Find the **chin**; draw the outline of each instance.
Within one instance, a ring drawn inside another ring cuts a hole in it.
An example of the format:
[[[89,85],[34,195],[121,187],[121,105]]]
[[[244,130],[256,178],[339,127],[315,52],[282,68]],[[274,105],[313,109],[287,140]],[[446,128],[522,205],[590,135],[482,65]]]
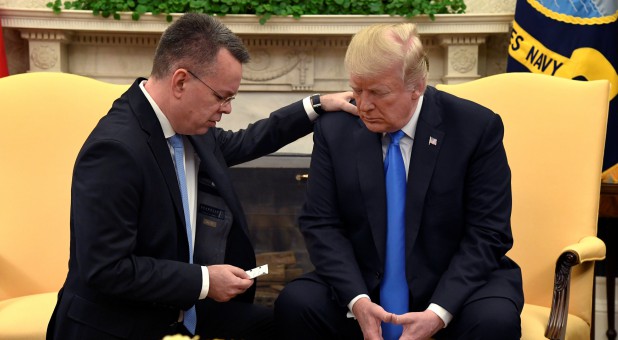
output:
[[[206,128],[202,128],[198,130],[197,130],[195,134],[198,135],[202,135],[207,133],[209,129],[209,127],[204,127]]]
[[[365,122],[365,125],[369,131],[376,133],[380,133],[387,132],[387,128],[385,125],[381,124],[374,124]]]

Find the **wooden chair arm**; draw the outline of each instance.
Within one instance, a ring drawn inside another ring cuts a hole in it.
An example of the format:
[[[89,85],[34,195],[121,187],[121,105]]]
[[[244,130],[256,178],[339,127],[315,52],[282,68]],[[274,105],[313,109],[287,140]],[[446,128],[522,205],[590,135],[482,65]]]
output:
[[[572,267],[588,261],[595,261],[604,259],[606,250],[604,242],[595,236],[589,236],[584,238],[578,243],[564,248],[556,263],[553,299],[548,323],[545,334],[545,338],[562,340],[565,338],[569,304],[569,292]]]

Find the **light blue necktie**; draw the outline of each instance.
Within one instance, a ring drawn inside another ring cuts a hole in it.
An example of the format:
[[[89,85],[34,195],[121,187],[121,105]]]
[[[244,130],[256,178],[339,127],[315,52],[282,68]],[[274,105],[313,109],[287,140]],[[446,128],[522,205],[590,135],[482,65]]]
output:
[[[381,306],[388,312],[396,314],[403,314],[408,312],[409,294],[406,278],[405,257],[405,210],[406,188],[406,177],[405,168],[399,144],[400,139],[405,135],[402,131],[389,133],[391,139],[384,162],[384,166],[386,177],[387,211],[387,230],[386,247],[385,270],[380,289],[380,298]],[[382,335],[385,340],[399,339],[403,330],[402,326],[389,323],[382,323]]]
[[[174,150],[174,161],[181,194],[183,208],[185,220],[186,231],[188,240],[189,252],[189,263],[193,263],[193,253],[192,236],[188,200],[188,196],[184,163],[184,150],[182,136],[177,133],[168,139]],[[195,306],[193,306],[185,311],[183,323],[189,332],[194,335],[197,321]]]

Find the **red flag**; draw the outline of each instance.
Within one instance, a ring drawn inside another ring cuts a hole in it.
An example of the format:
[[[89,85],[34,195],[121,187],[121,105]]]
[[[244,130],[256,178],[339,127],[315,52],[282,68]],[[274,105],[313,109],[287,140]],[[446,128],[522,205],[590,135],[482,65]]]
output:
[[[0,78],[4,77],[9,75],[7,63],[6,52],[3,36],[2,29],[1,20],[0,23]]]

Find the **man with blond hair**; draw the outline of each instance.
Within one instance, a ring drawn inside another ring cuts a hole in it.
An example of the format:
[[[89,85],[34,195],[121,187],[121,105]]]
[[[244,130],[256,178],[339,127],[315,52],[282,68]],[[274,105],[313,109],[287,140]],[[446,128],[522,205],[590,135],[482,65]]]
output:
[[[428,62],[414,24],[369,25],[354,36],[347,51],[345,64],[360,117],[334,112],[317,121],[314,130],[314,145],[305,204],[299,222],[315,270],[288,284],[276,301],[275,315],[284,339],[427,339],[520,339],[520,313],[523,306],[521,271],[515,262],[505,256],[513,242],[510,223],[511,203],[510,171],[502,140],[504,129],[500,117],[485,107],[440,91],[427,85]]]

